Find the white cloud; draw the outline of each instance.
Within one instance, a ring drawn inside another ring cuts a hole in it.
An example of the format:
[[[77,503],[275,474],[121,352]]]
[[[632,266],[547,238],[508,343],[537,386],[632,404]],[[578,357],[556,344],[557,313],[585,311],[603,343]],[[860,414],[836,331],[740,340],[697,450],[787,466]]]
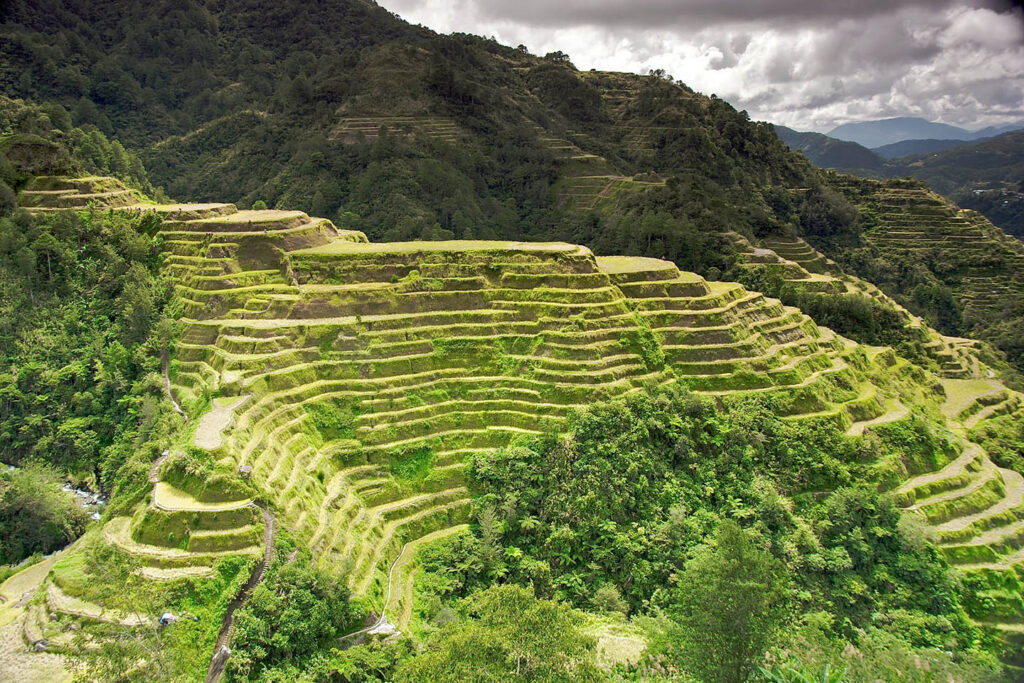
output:
[[[424,0],[384,0],[384,5],[414,23],[421,23],[441,33],[460,31],[490,36],[508,45],[524,44],[536,55],[558,50],[568,53],[578,68],[640,72],[661,68],[700,92],[719,95],[755,117],[803,129],[826,130],[846,121],[912,115],[954,124],[979,127],[1024,119],[1024,25],[1020,12],[999,12],[982,5],[982,0],[793,0],[719,0],[713,3],[702,0],[564,0],[558,4],[542,0]]]

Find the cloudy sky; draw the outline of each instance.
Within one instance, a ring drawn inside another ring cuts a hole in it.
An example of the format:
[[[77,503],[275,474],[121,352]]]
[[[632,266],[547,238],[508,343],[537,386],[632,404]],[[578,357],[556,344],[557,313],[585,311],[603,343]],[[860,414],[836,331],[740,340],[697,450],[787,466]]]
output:
[[[560,50],[569,54],[577,68],[640,72],[660,68],[702,93],[716,94],[757,119],[825,133],[839,123],[897,116],[919,116],[972,129],[1024,119],[1024,16],[1019,3],[1001,0],[628,0],[377,0],[409,21],[446,33],[458,31],[490,36],[507,45],[525,44],[534,55]]]

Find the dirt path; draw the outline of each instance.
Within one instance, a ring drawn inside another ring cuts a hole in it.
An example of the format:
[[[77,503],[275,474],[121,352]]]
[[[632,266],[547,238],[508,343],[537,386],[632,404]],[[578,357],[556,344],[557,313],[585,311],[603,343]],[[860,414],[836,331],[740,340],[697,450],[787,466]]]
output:
[[[165,346],[161,351],[161,363],[163,379],[165,391],[172,404],[173,408],[188,422],[188,416],[178,403],[173,394],[171,383],[169,377],[169,354]]]
[[[148,481],[154,485],[159,482],[159,471],[161,466],[169,455],[169,451],[164,451],[151,465],[148,477]]]
[[[373,631],[382,625],[386,620],[386,611],[390,602],[392,591],[394,570],[405,553],[409,543],[404,543],[400,552],[393,562],[389,570],[388,579],[388,584],[385,601],[381,611],[380,616],[374,624],[354,632],[338,638],[339,642],[355,636]]]
[[[0,586],[0,592],[5,600],[0,605],[0,681],[9,681],[49,683],[60,683],[71,680],[72,675],[63,656],[50,653],[34,653],[27,650],[23,637],[23,622],[28,616],[25,606],[45,578],[57,558],[56,554],[12,576]]]
[[[216,642],[206,678],[206,683],[216,683],[221,678],[225,666],[230,654],[228,647],[233,626],[233,619],[235,611],[243,605],[250,597],[253,589],[262,581],[269,567],[273,551],[275,535],[274,518],[266,508],[261,505],[256,504],[260,509],[265,522],[264,539],[265,550],[263,560],[257,565],[243,589],[229,605],[224,615],[221,629]]]

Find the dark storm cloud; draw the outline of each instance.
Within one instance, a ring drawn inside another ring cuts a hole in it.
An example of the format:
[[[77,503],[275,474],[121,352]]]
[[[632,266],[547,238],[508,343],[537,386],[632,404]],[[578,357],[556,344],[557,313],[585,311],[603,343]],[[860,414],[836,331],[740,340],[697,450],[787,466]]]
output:
[[[663,28],[667,26],[702,26],[738,22],[811,22],[866,18],[882,14],[889,14],[902,7],[919,7],[940,10],[951,4],[952,0],[659,0],[635,0],[629,3],[618,0],[520,0],[514,3],[503,0],[479,0],[476,4],[483,16],[526,23],[539,26],[560,26],[587,24],[624,28]]]
[[[919,116],[972,128],[1020,120],[1024,111],[1024,13],[1018,3],[1005,0],[686,0],[561,0],[382,0],[387,7],[405,17],[444,32],[463,31],[492,36],[509,45],[524,44],[536,55],[558,50],[568,53],[577,67],[640,72],[661,68],[701,92],[717,94],[756,117],[803,129],[826,130],[846,121],[899,116]]]

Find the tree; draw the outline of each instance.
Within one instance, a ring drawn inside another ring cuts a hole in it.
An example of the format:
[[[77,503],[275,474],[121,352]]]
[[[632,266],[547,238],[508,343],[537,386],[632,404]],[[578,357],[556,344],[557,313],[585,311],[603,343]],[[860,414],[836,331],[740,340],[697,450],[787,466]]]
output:
[[[425,652],[401,665],[395,676],[395,681],[479,682],[506,681],[512,678],[527,681],[593,681],[599,679],[598,669],[594,663],[595,641],[580,631],[578,614],[559,602],[536,599],[529,590],[518,586],[506,585],[491,587],[467,599],[462,605],[463,620],[449,624],[429,643]]]
[[[16,206],[16,198],[12,189],[2,180],[0,180],[0,217],[3,217],[13,212]]]
[[[51,258],[60,256],[63,250],[61,245],[57,239],[49,232],[42,232],[33,243],[32,247],[35,252],[45,254],[47,267],[48,279],[52,280],[53,276],[51,264]]]
[[[273,566],[264,582],[255,588],[249,601],[237,614],[232,643],[232,654],[228,668],[240,679],[257,679],[261,671],[311,655],[347,630],[354,621],[354,614],[348,600],[349,593],[343,584],[320,570],[312,568],[308,553],[297,552],[283,563]],[[275,555],[280,558],[285,553],[279,545]]]
[[[34,553],[50,553],[68,543],[82,533],[88,520],[86,514],[76,503],[71,495],[61,489],[61,481],[55,470],[45,466],[33,464],[24,468],[0,473],[0,563],[15,563]]]
[[[561,51],[554,51],[544,55],[545,60],[560,64],[572,66],[569,55]]]
[[[781,621],[785,611],[789,580],[784,565],[768,553],[756,547],[735,521],[727,520],[719,524],[713,545],[704,547],[687,563],[674,595],[674,603],[669,611],[679,628],[672,638],[680,665],[704,682],[741,683],[755,670]]]

